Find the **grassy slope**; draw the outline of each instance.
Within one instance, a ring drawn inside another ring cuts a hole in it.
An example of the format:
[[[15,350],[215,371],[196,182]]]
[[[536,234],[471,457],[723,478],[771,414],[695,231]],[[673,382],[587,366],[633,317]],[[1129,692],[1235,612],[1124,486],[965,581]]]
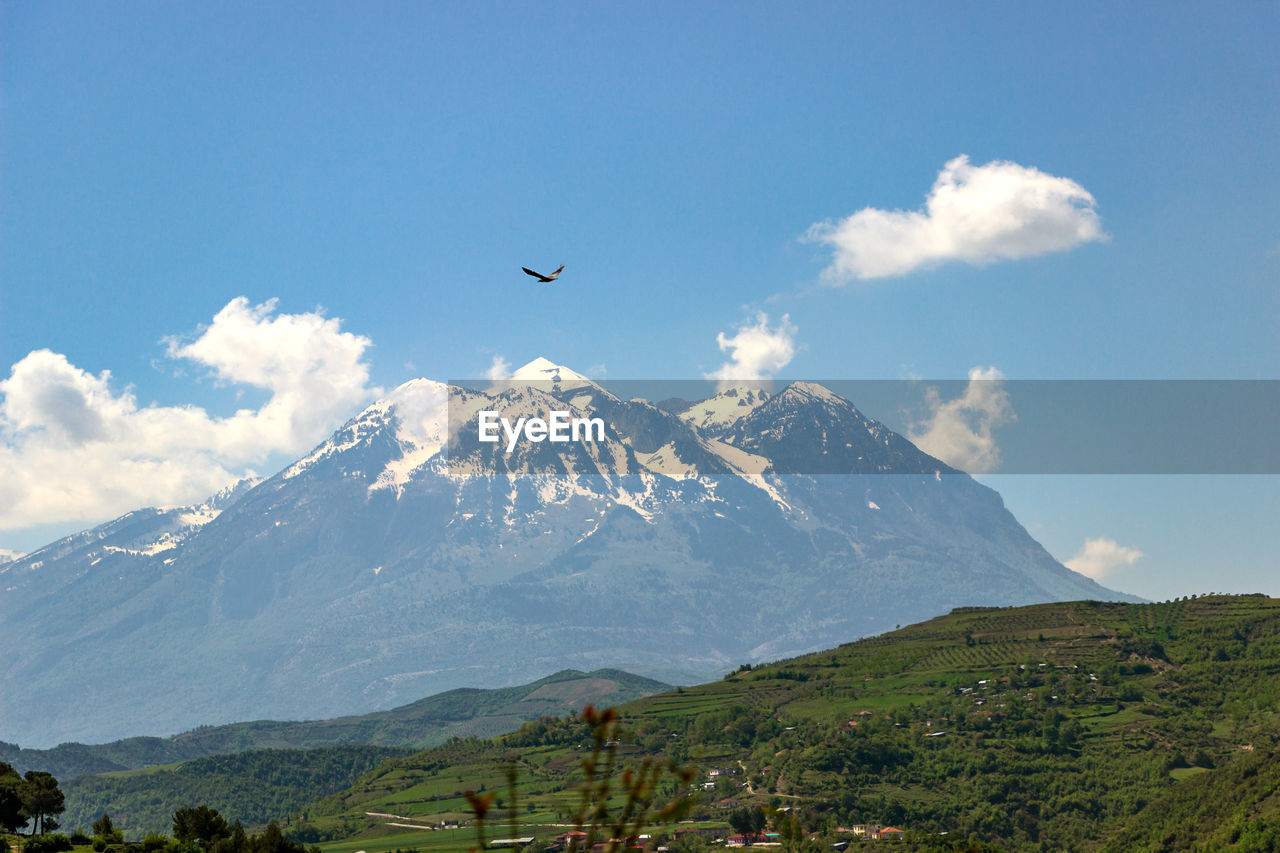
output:
[[[793,805],[811,829],[878,821],[954,838],[970,836],[1011,849],[1222,849],[1266,834],[1280,812],[1273,752],[1280,743],[1280,601],[1258,597],[1217,597],[1149,605],[1073,603],[962,611],[859,643],[741,673],[720,682],[636,701],[621,708],[630,731],[622,752],[631,757],[664,752],[702,768],[745,766],[747,773],[703,796],[695,816],[722,826],[729,807],[741,801]],[[583,730],[581,725],[537,723],[499,741],[454,743],[390,763],[355,788],[306,808],[303,818],[316,832],[352,839],[327,844],[327,853],[406,847],[461,849],[469,843],[469,834],[391,828],[388,823],[427,824],[466,815],[463,790],[501,787],[504,756],[516,753],[521,774],[521,831],[546,836],[571,813]]]
[[[256,749],[305,749],[354,744],[421,748],[442,743],[452,736],[493,736],[514,730],[522,723],[546,715],[562,714],[591,702],[613,705],[669,688],[660,682],[616,670],[600,670],[587,674],[568,669],[529,684],[492,690],[460,689],[438,694],[392,710],[319,721],[256,721],[204,727],[168,738],[137,737],[100,745],[64,744],[49,750],[22,749],[0,741],[0,759],[23,771],[33,769],[48,771],[64,782],[89,774],[116,772]]]

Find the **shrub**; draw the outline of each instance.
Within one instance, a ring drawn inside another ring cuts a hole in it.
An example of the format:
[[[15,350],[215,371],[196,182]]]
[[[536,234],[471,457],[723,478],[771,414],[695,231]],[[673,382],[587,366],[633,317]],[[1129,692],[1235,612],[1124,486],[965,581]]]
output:
[[[30,837],[23,844],[23,853],[64,853],[71,850],[73,846],[70,839],[65,835],[59,833]]]
[[[154,853],[165,848],[169,842],[168,838],[157,833],[151,833],[144,837],[141,843],[141,849],[147,853]]]

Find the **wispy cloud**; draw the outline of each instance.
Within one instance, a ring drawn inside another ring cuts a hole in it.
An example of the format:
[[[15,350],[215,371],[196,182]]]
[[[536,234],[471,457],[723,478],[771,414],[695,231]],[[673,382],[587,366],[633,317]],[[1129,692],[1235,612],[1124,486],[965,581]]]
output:
[[[993,433],[996,428],[1017,420],[1003,382],[1004,375],[995,367],[974,367],[969,371],[967,387],[961,396],[951,400],[942,400],[937,388],[926,388],[926,404],[929,410],[928,416],[910,427],[908,437],[922,450],[956,468],[972,474],[987,473],[997,469],[1001,462],[1000,451]]]
[[[1072,248],[1085,243],[1105,239],[1093,196],[1076,181],[1007,161],[994,161],[977,167],[963,154],[944,165],[920,210],[906,211],[865,208],[837,222],[821,222],[810,227],[805,239],[832,247],[834,257],[822,276],[833,284],[896,276],[953,261],[977,264],[1030,257]]]
[[[1095,580],[1100,580],[1117,570],[1131,565],[1144,556],[1143,552],[1138,549],[1119,545],[1116,541],[1105,537],[1087,538],[1084,544],[1076,555],[1063,564],[1070,569]]]
[[[231,301],[191,339],[167,338],[167,356],[204,367],[217,382],[266,390],[270,396],[260,407],[242,409],[227,417],[215,417],[201,407],[140,405],[130,388],[117,389],[108,370],[95,375],[71,364],[65,355],[45,349],[33,351],[13,365],[8,378],[0,382],[0,529],[13,529],[41,523],[100,520],[141,506],[186,503],[205,498],[277,453],[296,454],[315,445],[380,390],[369,385],[368,338],[341,331],[341,321],[317,313],[277,314],[275,299],[256,306],[243,296]]]
[[[485,378],[495,381],[499,381],[509,379],[511,375],[511,364],[501,355],[495,354],[492,359],[490,366],[485,373]]]
[[[716,336],[720,351],[729,353],[729,360],[713,371],[704,375],[708,379],[723,381],[754,380],[771,377],[788,364],[793,358],[797,350],[795,335],[798,330],[790,321],[789,315],[783,315],[776,327],[770,327],[768,314],[761,312],[756,315],[754,322],[748,321],[742,324],[732,336],[721,332]]]

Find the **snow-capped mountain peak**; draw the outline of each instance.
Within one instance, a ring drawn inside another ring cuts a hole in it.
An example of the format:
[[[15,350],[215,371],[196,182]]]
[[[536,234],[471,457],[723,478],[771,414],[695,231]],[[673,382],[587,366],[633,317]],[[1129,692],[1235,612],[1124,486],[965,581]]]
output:
[[[427,379],[420,378],[401,384],[379,403],[393,410],[398,420],[397,438],[420,449],[426,446],[442,447],[445,439],[449,390],[447,384]]]
[[[567,367],[555,363],[544,357],[538,357],[514,371],[510,377],[510,381],[548,382],[559,386],[562,390],[586,384],[593,384],[587,377]]]
[[[837,405],[843,408],[853,409],[852,403],[818,383],[806,381],[797,381],[791,383],[785,388],[780,396],[813,401],[820,401]]]

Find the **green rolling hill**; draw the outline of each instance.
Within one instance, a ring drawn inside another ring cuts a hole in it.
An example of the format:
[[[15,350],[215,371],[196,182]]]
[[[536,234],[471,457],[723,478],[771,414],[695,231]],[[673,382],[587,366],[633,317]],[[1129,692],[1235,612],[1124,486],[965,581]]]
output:
[[[1280,829],[1280,600],[1254,596],[1221,596],[1152,604],[1073,602],[1000,609],[972,608],[838,648],[735,673],[718,682],[652,696],[620,706],[625,730],[619,752],[626,762],[663,754],[698,768],[695,824],[723,828],[732,809],[746,804],[788,809],[823,845],[851,839],[854,825],[891,824],[909,831],[901,849],[950,849],[963,839],[1009,850],[1264,850]],[[500,739],[453,742],[387,763],[346,791],[322,799],[296,814],[291,830],[301,839],[324,842],[326,853],[375,852],[397,848],[466,849],[471,831],[428,828],[468,818],[464,790],[503,791],[505,761],[514,756],[520,775],[520,833],[542,838],[557,834],[573,810],[587,730],[577,719],[533,722]]]
[[[26,749],[0,741],[0,759],[23,772],[32,769],[49,772],[65,782],[87,775],[138,769],[216,755],[263,749],[307,749],[346,745],[366,745],[421,748],[438,744],[452,737],[490,737],[514,730],[522,723],[542,716],[563,714],[590,703],[617,704],[670,688],[661,682],[613,669],[602,669],[587,673],[565,670],[527,684],[507,688],[450,690],[392,710],[314,721],[255,721],[203,727],[169,737],[135,737],[103,744],[66,743],[47,750]]]

